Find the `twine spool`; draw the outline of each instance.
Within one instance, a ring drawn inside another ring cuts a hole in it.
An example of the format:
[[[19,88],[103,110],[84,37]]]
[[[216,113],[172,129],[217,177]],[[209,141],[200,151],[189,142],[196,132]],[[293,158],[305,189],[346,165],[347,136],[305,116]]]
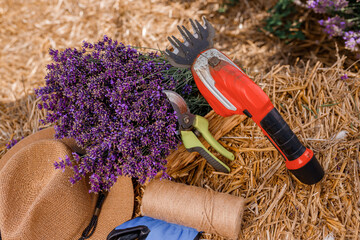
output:
[[[173,182],[166,180],[152,180],[147,187],[143,197],[141,209],[142,214],[151,217],[163,220],[169,222],[194,228],[200,231],[217,234],[224,237],[232,239],[238,239],[244,206],[244,199],[229,194],[221,193],[197,187]]]

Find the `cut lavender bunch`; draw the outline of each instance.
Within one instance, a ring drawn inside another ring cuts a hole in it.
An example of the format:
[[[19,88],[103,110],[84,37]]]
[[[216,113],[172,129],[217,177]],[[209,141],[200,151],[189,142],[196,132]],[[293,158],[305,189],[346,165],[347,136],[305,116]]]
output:
[[[56,138],[74,138],[79,146],[86,150],[86,154],[81,156],[74,152],[72,158],[69,156],[55,163],[55,167],[61,169],[70,168],[75,172],[70,181],[74,184],[88,174],[91,187],[91,192],[108,191],[115,182],[118,176],[127,176],[135,178],[141,183],[152,178],[161,171],[166,178],[166,156],[179,144],[176,135],[176,115],[162,90],[167,89],[175,89],[176,81],[169,75],[163,74],[171,67],[164,61],[160,61],[157,55],[153,53],[145,54],[140,53],[135,49],[124,45],[105,36],[103,40],[93,45],[85,41],[80,50],[76,49],[68,49],[64,51],[50,50],[53,62],[47,66],[46,86],[35,90],[42,101],[38,106],[47,110],[47,114],[44,123],[55,123]]]

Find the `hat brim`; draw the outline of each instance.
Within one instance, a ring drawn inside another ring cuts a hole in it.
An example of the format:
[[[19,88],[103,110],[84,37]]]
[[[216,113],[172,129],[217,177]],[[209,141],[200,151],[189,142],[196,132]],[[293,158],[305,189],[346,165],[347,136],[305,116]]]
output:
[[[114,185],[111,189],[102,207],[101,213],[100,213],[96,229],[91,239],[105,239],[106,237],[115,227],[132,218],[134,205],[134,192],[131,178],[127,177],[119,177]],[[55,131],[53,127],[51,127],[37,132],[23,139],[11,148],[0,160],[0,172],[12,156],[23,148],[35,142],[48,139],[50,140],[54,140]],[[86,152],[77,146],[75,140],[71,139],[61,139],[60,141],[70,147],[72,151],[84,154]],[[95,201],[93,204],[93,210],[95,207]],[[91,219],[89,219],[89,224]],[[79,238],[81,234],[79,233]]]
[[[30,135],[23,139],[12,147],[12,148],[7,151],[1,159],[0,164],[0,171],[9,159],[17,152],[24,147],[33,143],[40,140],[45,140],[47,139],[52,140],[54,139],[55,131],[54,127],[51,127],[44,129],[34,133]],[[83,154],[86,152],[84,150],[78,147],[74,139],[66,138],[64,139],[58,140],[64,143],[71,148],[74,152],[77,152]]]

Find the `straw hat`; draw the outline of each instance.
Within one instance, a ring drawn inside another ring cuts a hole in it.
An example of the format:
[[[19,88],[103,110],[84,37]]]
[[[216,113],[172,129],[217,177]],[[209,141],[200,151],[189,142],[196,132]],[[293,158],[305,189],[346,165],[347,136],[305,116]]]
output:
[[[54,169],[53,163],[66,155],[71,156],[72,151],[82,152],[73,140],[69,139],[61,140],[54,140],[54,129],[50,128],[38,132],[22,140],[7,152],[0,161],[0,230],[3,240],[20,239],[79,239],[83,231],[90,224],[99,195],[88,192],[90,188],[87,179],[83,179],[72,186],[68,179],[72,176],[72,172],[69,168],[64,171]],[[126,221],[132,217],[134,201],[133,187],[131,179],[126,177],[119,177],[104,201],[95,231],[89,239],[105,239],[112,229]]]

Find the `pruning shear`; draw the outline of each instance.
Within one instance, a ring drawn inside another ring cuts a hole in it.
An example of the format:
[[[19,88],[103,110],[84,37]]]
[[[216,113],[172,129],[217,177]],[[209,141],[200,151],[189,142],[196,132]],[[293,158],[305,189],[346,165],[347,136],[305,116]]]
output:
[[[201,156],[205,158],[210,165],[214,167],[216,171],[227,173],[230,173],[230,168],[205,148],[193,131],[194,130],[200,133],[211,146],[222,155],[230,160],[234,160],[234,155],[230,152],[225,149],[221,144],[217,142],[211,134],[208,129],[209,124],[207,119],[201,116],[191,114],[189,108],[184,99],[180,95],[173,91],[167,90],[162,91],[166,94],[174,110],[175,110],[178,121],[179,129],[179,133],[181,136],[182,141],[186,149],[190,152],[198,152]]]

